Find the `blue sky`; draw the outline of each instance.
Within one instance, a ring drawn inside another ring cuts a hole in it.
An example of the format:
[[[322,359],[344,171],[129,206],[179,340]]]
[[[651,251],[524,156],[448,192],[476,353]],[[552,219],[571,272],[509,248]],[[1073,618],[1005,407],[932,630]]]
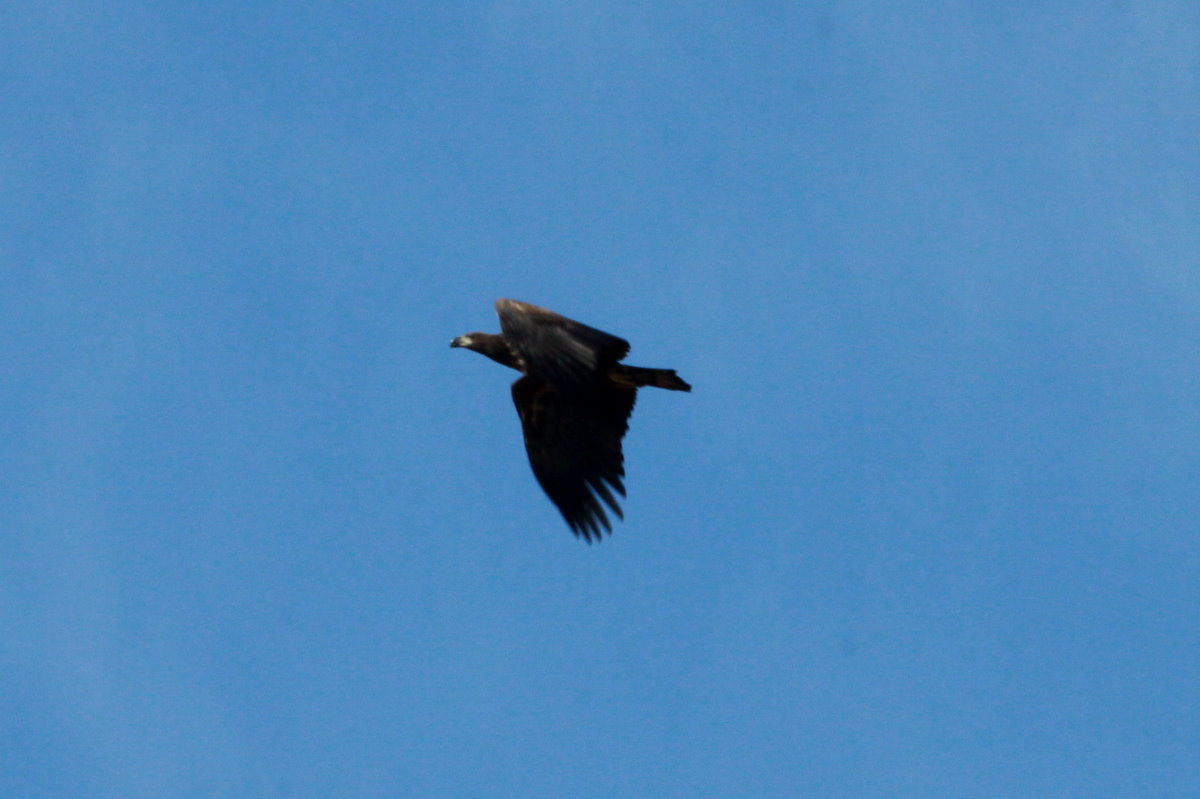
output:
[[[805,3],[17,3],[0,22],[0,297],[0,408],[0,790],[28,797],[768,797],[1171,797],[1199,792],[1200,732],[1200,454],[1200,10],[1193,2],[830,2]],[[629,498],[614,537],[590,548],[572,537],[527,469],[505,369],[446,344],[467,330],[493,330],[495,297],[533,301],[631,340],[631,363],[678,368],[694,393],[644,392],[626,440]]]

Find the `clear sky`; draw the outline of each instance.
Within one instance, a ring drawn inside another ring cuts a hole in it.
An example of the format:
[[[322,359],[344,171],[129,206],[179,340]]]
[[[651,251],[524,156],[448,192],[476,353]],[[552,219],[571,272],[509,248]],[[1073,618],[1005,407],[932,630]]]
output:
[[[1013,797],[1200,796],[1200,6],[1193,1],[955,2],[79,2],[9,3],[0,22],[0,794],[9,797]],[[514,373],[447,342],[462,332],[496,329],[495,298],[532,301],[631,340],[633,364],[677,368],[694,393],[643,392],[627,438],[628,520],[598,546],[575,540],[530,475],[508,389]]]

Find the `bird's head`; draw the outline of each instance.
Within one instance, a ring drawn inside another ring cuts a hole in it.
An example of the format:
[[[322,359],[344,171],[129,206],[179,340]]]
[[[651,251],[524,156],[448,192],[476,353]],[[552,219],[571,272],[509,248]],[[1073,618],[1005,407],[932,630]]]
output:
[[[519,358],[502,335],[474,332],[453,338],[449,346],[465,348],[486,356],[502,364],[520,371],[524,371]]]
[[[450,344],[451,347],[458,347],[469,348],[477,347],[484,334],[476,332],[459,336],[453,339]]]

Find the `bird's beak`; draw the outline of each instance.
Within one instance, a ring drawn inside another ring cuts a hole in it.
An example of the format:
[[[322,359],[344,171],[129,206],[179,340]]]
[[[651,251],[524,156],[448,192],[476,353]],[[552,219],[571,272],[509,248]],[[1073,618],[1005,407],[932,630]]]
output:
[[[462,347],[466,346],[469,342],[469,338],[466,336],[458,336],[453,339],[450,343],[450,347]]]

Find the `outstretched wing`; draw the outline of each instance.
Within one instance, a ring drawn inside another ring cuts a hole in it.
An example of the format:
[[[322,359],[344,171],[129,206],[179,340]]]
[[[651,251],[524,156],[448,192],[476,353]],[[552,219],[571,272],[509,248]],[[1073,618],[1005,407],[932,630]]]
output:
[[[529,372],[542,377],[566,393],[573,393],[580,389],[593,390],[600,374],[627,355],[630,347],[626,340],[575,321],[538,306],[507,299],[499,299],[495,305],[504,337],[523,359]]]
[[[610,384],[596,387],[586,395],[564,394],[541,377],[526,375],[512,385],[513,400],[521,420],[526,448],[534,475],[550,499],[559,509],[572,531],[589,542],[602,536],[602,530],[612,532],[602,501],[620,518],[624,516],[612,492],[625,496],[623,457],[621,444],[636,397],[636,390],[620,388]]]

